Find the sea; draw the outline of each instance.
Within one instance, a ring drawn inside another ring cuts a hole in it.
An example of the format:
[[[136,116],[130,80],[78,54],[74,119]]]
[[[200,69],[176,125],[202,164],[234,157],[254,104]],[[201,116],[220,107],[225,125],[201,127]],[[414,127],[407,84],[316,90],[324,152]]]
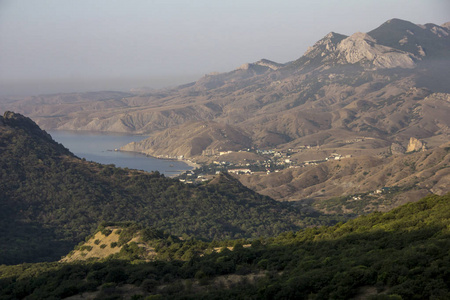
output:
[[[167,160],[150,157],[143,154],[117,151],[115,150],[131,142],[136,142],[145,139],[145,136],[133,135],[90,132],[62,131],[48,131],[54,140],[62,144],[78,157],[83,158],[89,161],[97,162],[103,164],[113,164],[118,167],[141,170],[149,172],[154,171],[158,171],[168,177],[173,177],[193,168],[184,162],[175,160]]]

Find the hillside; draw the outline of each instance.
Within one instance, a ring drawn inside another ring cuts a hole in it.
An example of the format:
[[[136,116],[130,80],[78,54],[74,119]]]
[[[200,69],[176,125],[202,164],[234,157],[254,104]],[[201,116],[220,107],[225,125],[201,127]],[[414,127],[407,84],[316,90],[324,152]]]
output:
[[[312,46],[301,56],[291,62],[281,64],[266,60],[245,64],[235,70],[225,73],[207,75],[194,82],[174,88],[139,94],[104,92],[88,94],[67,94],[30,97],[26,99],[4,99],[0,101],[0,110],[13,110],[25,113],[45,129],[130,132],[150,135],[148,140],[130,147],[155,155],[198,157],[206,150],[217,150],[221,147],[245,147],[286,149],[318,144],[328,147],[363,136],[383,141],[384,145],[369,145],[368,150],[382,148],[396,142],[405,146],[411,137],[425,140],[430,145],[437,146],[436,137],[448,141],[449,115],[450,33],[448,26],[431,24],[417,25],[407,21],[391,19],[369,33],[357,33],[347,36],[331,32]],[[239,142],[219,134],[208,134],[199,129],[206,124],[214,131],[218,127],[231,126],[242,135]],[[186,141],[180,141],[180,137],[186,137]]]
[[[266,196],[262,196],[243,186],[235,179],[230,177],[215,184],[196,186],[184,184],[174,179],[166,178],[158,173],[147,173],[84,161],[72,155],[66,148],[55,142],[30,119],[19,114],[7,112],[0,119],[0,171],[0,236],[4,242],[0,243],[0,264],[57,260],[75,245],[93,232],[101,222],[132,221],[186,238],[193,236],[209,240],[215,239],[252,237],[277,234],[284,231],[332,221],[329,217],[321,218],[321,214],[303,212],[291,206],[280,203]]]
[[[173,241],[169,236],[161,246],[160,251],[169,255],[154,262],[137,261],[133,251],[123,251],[130,254],[129,258],[122,260],[106,260],[72,263],[46,263],[11,266],[0,266],[0,294],[3,299],[19,298],[40,299],[49,297],[76,299],[136,299],[147,297],[151,299],[380,299],[448,299],[450,295],[450,259],[448,251],[450,247],[450,194],[443,196],[429,196],[416,203],[410,203],[387,213],[375,213],[330,227],[312,228],[282,234],[273,238],[259,238],[244,246],[243,241],[235,241],[233,247],[212,251],[218,244],[193,241]]]
[[[239,180],[249,188],[280,201],[300,201],[299,203],[310,204],[317,209],[332,211],[345,211],[359,214],[374,211],[386,211],[403,204],[407,201],[416,201],[430,193],[441,195],[450,192],[450,142],[434,149],[406,154],[399,154],[383,158],[379,157],[365,156],[346,158],[298,168],[289,168],[273,174],[238,175]],[[376,194],[376,191],[384,188],[390,188],[390,194]],[[330,206],[332,202],[338,200],[334,197],[340,197],[340,203]],[[329,198],[335,198],[330,203]],[[354,200],[353,196],[359,199]]]
[[[240,129],[231,125],[221,124],[210,121],[211,122],[193,122],[174,127],[154,135],[153,139],[146,139],[141,142],[134,142],[124,146],[120,149],[123,151],[130,151],[143,153],[158,157],[164,157],[164,155],[169,155],[172,157],[192,157],[202,155],[203,151],[208,150],[215,151],[219,150],[236,151],[246,148],[251,147],[251,138],[243,133]]]

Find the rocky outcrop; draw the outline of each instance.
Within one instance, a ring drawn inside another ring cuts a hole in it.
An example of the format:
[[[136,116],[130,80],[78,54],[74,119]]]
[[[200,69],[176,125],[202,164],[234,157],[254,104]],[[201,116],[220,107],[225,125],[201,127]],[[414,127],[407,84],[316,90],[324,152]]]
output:
[[[259,61],[254,63],[246,63],[240,66],[237,70],[252,70],[258,73],[263,73],[270,70],[277,70],[285,65],[283,64],[278,63],[265,59],[263,59]],[[217,74],[215,75],[221,75],[219,74],[221,73]]]
[[[255,63],[256,64],[258,65],[267,67],[273,70],[277,70],[285,65],[283,64],[278,63],[265,59],[261,59],[261,60]]]
[[[393,143],[392,143],[390,148],[391,152],[393,155],[402,154],[406,152],[406,149],[400,144],[395,142]]]
[[[410,52],[401,50],[394,47],[379,44],[376,39],[366,33],[358,32],[349,37],[331,32],[305,52],[303,62],[311,63],[312,61],[324,64],[358,64],[369,69],[390,69],[399,67],[412,69],[416,67],[416,61],[420,60],[425,54],[423,50],[419,51],[422,55],[416,56]],[[404,36],[398,43],[402,45],[408,42],[408,37]]]
[[[408,145],[407,148],[406,152],[409,152],[422,151],[426,150],[426,146],[424,142],[422,142],[416,138],[412,137],[411,137]]]
[[[347,38],[347,36],[335,33],[336,32],[330,32],[323,38],[317,42],[311,47],[308,47],[307,51],[304,54],[305,57],[312,58],[319,57],[323,57],[332,53],[336,50],[338,43],[342,41],[343,39]]]
[[[405,68],[413,68],[417,65],[414,61],[418,59],[410,53],[385,46],[377,44],[375,39],[364,33],[358,32],[340,42],[336,50],[340,52],[340,57],[342,57],[346,60],[343,62],[352,64],[361,63],[366,65],[370,64],[377,68],[385,69],[386,68],[394,68],[398,67]]]

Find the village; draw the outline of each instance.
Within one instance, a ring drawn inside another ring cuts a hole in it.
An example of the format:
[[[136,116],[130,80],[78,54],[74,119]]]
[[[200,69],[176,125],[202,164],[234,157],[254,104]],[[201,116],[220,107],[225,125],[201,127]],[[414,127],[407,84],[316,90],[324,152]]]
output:
[[[329,161],[336,161],[352,157],[352,155],[342,155],[338,153],[333,153],[321,159],[301,161],[291,157],[296,153],[310,149],[312,149],[312,146],[302,146],[297,149],[277,150],[270,150],[250,149],[235,151],[218,151],[204,150],[202,156],[207,156],[215,158],[208,163],[202,163],[200,167],[184,172],[177,177],[181,182],[188,183],[201,183],[209,180],[215,175],[225,172],[242,175],[241,174],[251,175],[260,174],[270,174],[274,172],[279,172],[284,169],[291,168],[300,168],[315,165]],[[261,159],[254,160],[244,159],[244,162],[237,162],[225,159],[233,154],[238,155],[246,152],[258,155]]]

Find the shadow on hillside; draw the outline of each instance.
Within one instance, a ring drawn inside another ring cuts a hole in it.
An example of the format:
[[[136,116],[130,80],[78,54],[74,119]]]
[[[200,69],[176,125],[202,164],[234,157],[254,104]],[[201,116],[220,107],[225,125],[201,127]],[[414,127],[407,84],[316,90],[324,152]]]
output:
[[[243,269],[254,274],[267,274],[254,281],[245,283],[245,288],[226,288],[218,286],[208,290],[207,295],[212,297],[226,294],[231,298],[243,298],[259,295],[263,298],[276,298],[297,299],[296,296],[314,294],[319,299],[349,299],[357,295],[360,289],[368,286],[377,287],[377,293],[388,291],[408,299],[415,295],[425,299],[435,296],[448,295],[449,285],[447,280],[450,242],[450,236],[443,232],[443,226],[430,226],[390,231],[368,229],[364,232],[353,232],[354,228],[344,232],[330,228],[320,228],[293,233],[285,233],[272,240],[254,243],[248,248],[239,247],[232,251],[225,251],[194,258],[187,262],[174,261],[166,262],[161,261],[136,264],[125,261],[107,261],[85,264],[61,264],[49,263],[26,266],[15,274],[13,268],[4,266],[0,271],[8,271],[11,277],[0,280],[1,296],[29,296],[46,296],[65,297],[89,290],[94,291],[103,284],[108,284],[112,288],[125,284],[133,284],[139,286],[151,277],[152,289],[148,292],[157,291],[164,294],[165,289],[172,292],[164,296],[178,297],[193,296],[193,290],[180,284],[180,280],[188,279],[194,281],[199,273],[208,278],[204,283],[214,285],[214,277],[232,274],[241,274]],[[315,241],[318,233],[322,236],[321,240]],[[52,290],[49,286],[58,286],[58,290]],[[162,291],[157,286],[166,286]],[[23,279],[17,280],[20,275]]]
[[[13,264],[41,262],[58,260],[61,256],[65,255],[72,250],[75,245],[74,242],[67,241],[63,241],[53,228],[44,227],[40,224],[35,222],[32,223],[18,222],[13,224],[4,224],[0,229],[0,235],[1,239],[0,248],[0,264],[5,264],[9,265]]]

